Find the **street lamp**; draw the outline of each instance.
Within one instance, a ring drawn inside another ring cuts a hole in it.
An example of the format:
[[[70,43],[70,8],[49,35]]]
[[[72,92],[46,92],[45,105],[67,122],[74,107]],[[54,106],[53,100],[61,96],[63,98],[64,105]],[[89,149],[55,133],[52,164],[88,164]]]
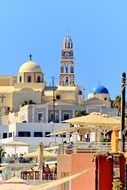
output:
[[[122,77],[121,90],[121,152],[125,152],[125,134],[123,133],[125,129],[125,98],[126,84],[126,73],[124,73],[126,72],[122,73]]]
[[[55,103],[56,99],[55,98],[55,94],[54,81],[54,77],[52,77],[52,81],[53,93],[53,123],[55,123]]]

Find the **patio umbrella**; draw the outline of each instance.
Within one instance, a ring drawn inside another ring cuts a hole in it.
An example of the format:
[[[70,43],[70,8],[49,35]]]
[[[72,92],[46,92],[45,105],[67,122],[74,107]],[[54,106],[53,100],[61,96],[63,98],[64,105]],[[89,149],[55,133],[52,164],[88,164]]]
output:
[[[59,146],[52,146],[50,147],[43,148],[45,149],[43,150],[50,151],[59,149]]]
[[[39,150],[37,150],[30,153],[26,154],[25,153],[23,157],[26,158],[37,158],[39,154]],[[46,158],[56,158],[57,156],[57,154],[51,153],[47,151],[43,151],[43,157]]]
[[[121,122],[119,122],[121,121],[105,114],[103,114],[94,112],[88,115],[74,118],[63,121],[64,122],[73,124],[85,126],[85,125],[89,125],[104,126],[116,126],[120,127]]]
[[[121,121],[117,119],[112,117],[105,114],[103,114],[94,112],[88,115],[74,118],[62,121],[64,122],[74,124],[75,126],[70,128],[58,130],[53,133],[50,134],[50,136],[60,134],[77,132],[78,131],[91,132],[99,130],[105,134],[106,133],[109,131],[112,131],[113,127],[114,126],[118,128],[119,130],[121,122]]]
[[[38,157],[38,169],[41,169],[42,171],[43,165],[43,156],[44,146],[42,142],[39,143]]]
[[[10,141],[12,142],[2,143],[2,146],[29,146],[29,144],[21,141]]]
[[[15,189],[22,190],[27,190],[33,187],[34,186],[28,185],[21,179],[17,177],[14,177],[8,180],[4,183],[0,185],[0,190],[17,190]]]
[[[18,147],[27,146],[28,148],[29,144],[21,141],[9,141],[11,142],[3,143],[2,142],[2,146],[14,147],[15,149],[15,155],[16,153],[16,148]]]
[[[59,146],[57,144],[56,146],[52,146],[44,148],[44,152],[46,150],[47,151],[51,151],[59,149]],[[38,148],[36,149],[33,150],[35,151],[40,150]],[[52,133],[51,132],[51,134],[52,134]]]
[[[100,141],[100,133],[103,132],[104,136],[105,139],[105,134],[110,131],[112,131],[112,130],[114,126],[118,128],[119,130],[121,123],[121,121],[108,115],[95,112],[92,113],[88,115],[74,118],[63,121],[64,122],[74,124],[78,126],[76,127],[72,127],[72,129],[76,131],[80,130],[78,131],[84,130],[86,133],[87,129],[89,132],[96,131],[94,132],[98,131],[97,136],[98,141]],[[70,129],[71,131],[71,128]]]
[[[25,183],[24,180],[16,176],[15,176],[11,178],[6,181],[6,183]]]

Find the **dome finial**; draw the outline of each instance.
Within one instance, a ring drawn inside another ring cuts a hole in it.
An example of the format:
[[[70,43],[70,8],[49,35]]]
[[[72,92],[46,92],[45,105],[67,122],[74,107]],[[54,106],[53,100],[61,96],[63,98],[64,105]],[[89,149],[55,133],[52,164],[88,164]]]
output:
[[[30,61],[32,61],[32,54],[29,55]]]

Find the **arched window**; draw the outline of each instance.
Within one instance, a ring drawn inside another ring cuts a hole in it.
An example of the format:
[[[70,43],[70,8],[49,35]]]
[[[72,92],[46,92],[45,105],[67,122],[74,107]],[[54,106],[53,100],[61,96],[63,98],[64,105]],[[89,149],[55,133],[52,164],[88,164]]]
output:
[[[69,69],[68,65],[65,65],[65,72],[68,73],[68,67]]]
[[[80,89],[78,93],[80,95],[82,95],[82,91]]]
[[[65,85],[69,85],[70,79],[69,81],[69,77],[66,77],[65,80]]]
[[[19,80],[20,84],[22,81],[22,77],[20,75]]]
[[[27,82],[31,82],[31,76],[29,75],[27,79]]]
[[[37,83],[40,83],[41,81],[41,77],[39,75],[37,78]]]

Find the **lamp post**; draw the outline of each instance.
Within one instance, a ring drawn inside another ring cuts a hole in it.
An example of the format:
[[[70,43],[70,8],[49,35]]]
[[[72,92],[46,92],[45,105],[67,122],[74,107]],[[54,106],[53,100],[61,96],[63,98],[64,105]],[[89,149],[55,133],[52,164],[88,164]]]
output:
[[[53,94],[53,123],[55,123],[55,103],[56,99],[55,98],[55,94],[54,81],[54,76],[53,75],[52,80]]]
[[[3,150],[1,146],[0,147],[0,165],[2,162],[2,156]]]
[[[125,129],[125,98],[126,84],[126,73],[124,73],[126,72],[122,73],[122,77],[121,88],[121,152],[125,152],[125,134],[123,133]]]

